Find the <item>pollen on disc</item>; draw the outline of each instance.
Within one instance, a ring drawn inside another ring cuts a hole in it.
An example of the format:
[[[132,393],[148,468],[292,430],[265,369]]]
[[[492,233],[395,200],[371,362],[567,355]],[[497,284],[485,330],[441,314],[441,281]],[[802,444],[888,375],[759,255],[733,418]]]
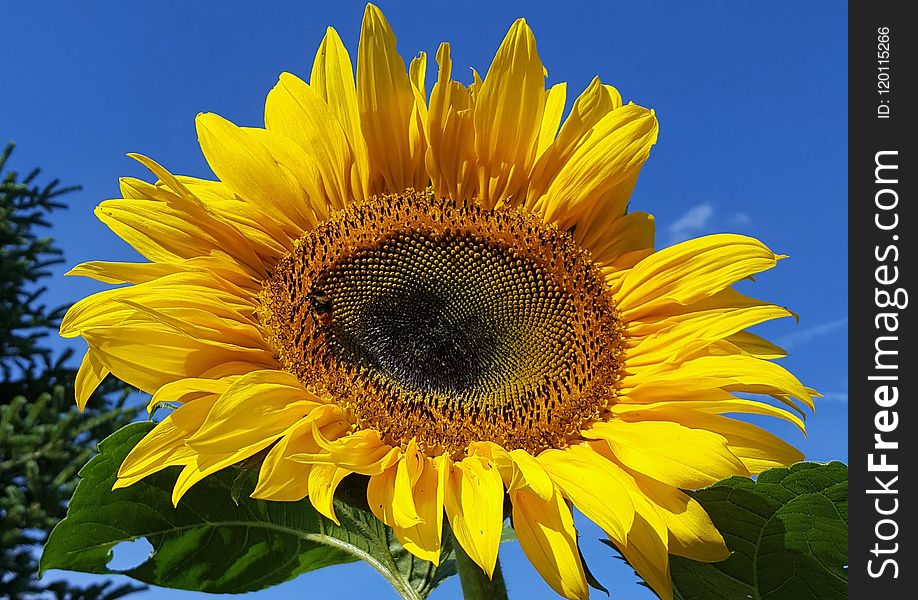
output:
[[[282,365],[307,385],[353,411],[359,427],[377,429],[390,444],[405,445],[413,438],[429,454],[445,452],[460,458],[472,441],[488,441],[532,451],[561,446],[613,400],[620,371],[622,347],[621,324],[609,294],[597,270],[569,236],[516,209],[487,211],[472,202],[458,206],[409,191],[351,206],[299,240],[293,253],[282,261],[263,287],[260,316]]]

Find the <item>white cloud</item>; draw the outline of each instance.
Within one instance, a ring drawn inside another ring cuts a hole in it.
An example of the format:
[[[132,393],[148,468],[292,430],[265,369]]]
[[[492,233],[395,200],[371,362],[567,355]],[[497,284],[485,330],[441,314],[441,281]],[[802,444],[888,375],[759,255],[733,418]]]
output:
[[[703,232],[709,228],[709,224],[714,211],[713,206],[709,203],[704,203],[692,207],[683,215],[669,226],[666,231],[669,233],[669,243],[674,244],[688,239]]]
[[[732,215],[728,221],[731,226],[738,227],[744,227],[752,224],[752,219],[747,213],[743,212],[739,212]]]
[[[835,401],[843,403],[848,403],[848,392],[846,391],[844,392],[823,392],[821,398],[817,398],[816,401],[819,402],[819,400]]]
[[[777,340],[778,345],[786,349],[788,349],[794,346],[806,343],[818,337],[832,333],[847,327],[848,321],[847,317],[818,325],[785,335]]]

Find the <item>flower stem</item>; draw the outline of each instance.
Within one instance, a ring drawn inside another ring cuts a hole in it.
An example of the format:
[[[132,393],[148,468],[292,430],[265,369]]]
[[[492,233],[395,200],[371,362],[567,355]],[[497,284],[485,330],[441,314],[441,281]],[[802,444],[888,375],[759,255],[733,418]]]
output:
[[[508,600],[507,589],[502,574],[499,560],[494,569],[493,577],[489,580],[486,573],[471,559],[458,542],[454,541],[454,546],[456,557],[456,564],[462,587],[464,600]]]

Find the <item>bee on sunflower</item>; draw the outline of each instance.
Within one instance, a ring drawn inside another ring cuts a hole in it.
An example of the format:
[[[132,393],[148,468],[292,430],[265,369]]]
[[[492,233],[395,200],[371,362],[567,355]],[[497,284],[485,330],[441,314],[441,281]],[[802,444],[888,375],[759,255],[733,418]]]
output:
[[[506,501],[520,546],[547,583],[562,597],[586,598],[588,587],[572,517],[572,506],[596,523],[662,599],[672,598],[668,555],[712,562],[729,556],[723,539],[701,506],[683,491],[798,461],[803,456],[782,439],[725,413],[768,415],[802,426],[799,403],[812,408],[814,392],[772,361],[784,352],[746,328],[792,314],[786,308],[741,295],[731,285],[775,266],[780,257],[754,238],[730,234],[705,236],[655,252],[653,216],[627,210],[629,197],[659,132],[654,111],[623,102],[618,90],[595,79],[579,96],[562,124],[566,84],[545,88],[546,73],[529,26],[521,18],[512,25],[484,78],[467,85],[454,81],[448,43],[437,50],[437,78],[428,98],[423,52],[405,68],[392,31],[379,8],[367,5],[359,43],[355,81],[351,57],[331,27],[316,54],[309,83],[285,72],[266,99],[264,128],[241,128],[212,113],[197,116],[198,141],[217,181],[177,176],[147,157],[134,155],[158,180],[121,179],[122,198],[101,203],[95,214],[150,262],[81,264],[70,273],[124,286],[95,294],[71,307],[60,333],[89,343],[76,383],[80,408],[108,373],[152,395],[151,407],[166,402],[179,404],[127,455],[115,485],[122,488],[166,467],[180,466],[173,503],[204,477],[256,455],[263,457],[253,497],[270,501],[310,500],[319,512],[336,522],[332,499],[341,480],[354,473],[368,476],[368,506],[414,556],[438,562],[445,517],[461,549],[490,577],[496,564]],[[792,410],[736,395],[769,394]]]

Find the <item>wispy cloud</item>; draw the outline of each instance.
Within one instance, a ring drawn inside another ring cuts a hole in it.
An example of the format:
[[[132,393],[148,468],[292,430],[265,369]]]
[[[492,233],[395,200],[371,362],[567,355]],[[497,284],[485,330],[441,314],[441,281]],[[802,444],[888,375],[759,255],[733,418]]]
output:
[[[785,335],[777,340],[778,345],[786,349],[809,342],[818,337],[836,332],[847,327],[848,321],[847,317],[842,319],[838,319]]]
[[[666,228],[668,235],[668,244],[672,245],[695,237],[705,235],[719,231],[741,232],[754,222],[747,212],[735,212],[724,216],[721,211],[715,209],[714,205],[708,201],[691,207],[680,217]]]
[[[731,216],[728,220],[729,225],[736,227],[745,227],[752,224],[752,219],[747,213],[743,212],[737,212]]]
[[[704,203],[692,207],[682,216],[666,228],[669,235],[669,243],[674,244],[688,239],[694,236],[705,232],[709,227],[710,220],[714,213],[713,206],[709,203]]]
[[[819,400],[834,401],[844,403],[848,403],[848,391],[842,392],[822,392],[821,398],[817,398],[817,403]]]

